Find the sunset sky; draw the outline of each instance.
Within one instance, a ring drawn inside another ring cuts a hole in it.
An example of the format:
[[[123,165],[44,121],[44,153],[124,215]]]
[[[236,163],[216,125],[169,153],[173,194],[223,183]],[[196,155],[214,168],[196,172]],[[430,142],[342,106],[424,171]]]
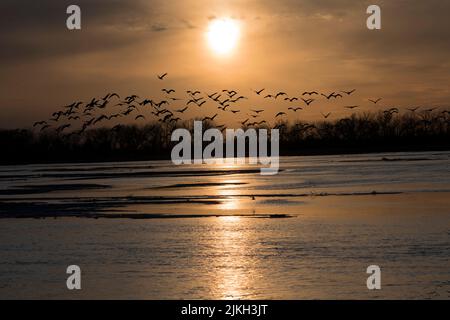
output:
[[[51,113],[75,100],[87,101],[113,91],[122,95],[135,94],[149,98],[162,97],[161,88],[175,88],[179,93],[174,96],[187,97],[180,92],[195,89],[208,93],[224,89],[234,89],[247,96],[252,95],[252,89],[266,88],[268,93],[280,90],[286,91],[292,96],[298,96],[305,90],[319,90],[323,92],[357,89],[354,97],[345,101],[318,102],[311,108],[297,115],[305,119],[317,119],[321,117],[320,112],[333,112],[333,117],[339,117],[349,113],[341,107],[346,104],[360,104],[362,111],[375,110],[366,99],[383,97],[383,104],[379,107],[396,106],[450,106],[450,2],[441,0],[391,0],[387,1],[341,0],[132,0],[125,1],[103,0],[57,1],[52,0],[1,0],[0,39],[0,128],[28,127],[34,121],[48,118]],[[208,29],[215,20],[225,18],[231,19],[240,30],[236,45],[228,54],[218,54],[207,39]],[[379,4],[382,10],[382,31],[369,31],[366,26],[366,7],[371,4]],[[66,7],[71,4],[78,4],[82,11],[82,31],[69,31],[66,27]],[[278,105],[256,97],[242,104],[242,109],[260,106],[277,111],[290,105]],[[219,121],[231,123],[242,118],[227,114]],[[157,79],[156,74],[169,73],[164,82]],[[212,109],[201,114],[211,115],[217,112]]]

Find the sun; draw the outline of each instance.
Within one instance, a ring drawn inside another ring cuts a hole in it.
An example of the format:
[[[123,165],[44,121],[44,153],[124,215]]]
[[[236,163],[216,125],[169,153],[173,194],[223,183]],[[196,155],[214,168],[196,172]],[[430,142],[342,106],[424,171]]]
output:
[[[218,54],[223,55],[231,54],[237,45],[240,35],[240,28],[238,22],[232,19],[228,18],[223,18],[221,19],[215,19],[209,24],[208,29],[206,34],[208,43],[211,49]]]

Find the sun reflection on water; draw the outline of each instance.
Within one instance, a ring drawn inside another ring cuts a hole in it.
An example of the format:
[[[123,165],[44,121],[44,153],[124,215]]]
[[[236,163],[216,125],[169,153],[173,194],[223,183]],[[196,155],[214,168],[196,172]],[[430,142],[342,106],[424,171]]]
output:
[[[248,271],[250,262],[245,259],[245,255],[249,248],[247,247],[248,235],[243,226],[243,219],[235,216],[227,216],[217,219],[217,248],[220,248],[221,254],[214,260],[215,274],[215,287],[216,293],[220,299],[243,299],[249,291],[248,289],[251,285]]]
[[[241,192],[238,185],[244,184],[243,180],[237,179],[225,179],[221,181],[222,186],[218,187],[217,193],[219,196],[223,196],[226,198],[218,208],[222,210],[226,210],[235,211],[241,209],[241,197],[240,199]]]

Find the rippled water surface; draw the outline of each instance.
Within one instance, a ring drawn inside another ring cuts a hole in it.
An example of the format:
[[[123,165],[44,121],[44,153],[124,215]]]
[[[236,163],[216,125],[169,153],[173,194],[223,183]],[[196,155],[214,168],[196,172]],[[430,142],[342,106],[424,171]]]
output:
[[[411,298],[450,298],[450,152],[428,152],[282,158],[279,175],[262,177],[257,166],[174,166],[169,162],[142,162],[15,166],[0,167],[0,298],[51,298],[238,299]],[[82,267],[82,291],[67,291],[65,269],[70,263]],[[382,291],[368,291],[366,285],[366,267],[374,263],[382,268]]]

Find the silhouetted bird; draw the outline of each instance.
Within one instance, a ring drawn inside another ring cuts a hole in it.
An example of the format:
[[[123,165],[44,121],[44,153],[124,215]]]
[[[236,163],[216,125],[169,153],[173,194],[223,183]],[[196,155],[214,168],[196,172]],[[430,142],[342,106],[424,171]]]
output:
[[[341,91],[341,92],[346,94],[349,95],[353,94],[356,90],[357,89],[354,89],[350,91]]]
[[[332,98],[338,98],[338,97],[342,98],[342,95],[334,92],[330,93],[332,94],[327,95],[322,93],[321,95],[323,96],[328,100],[330,100]]]
[[[209,120],[214,121],[214,119],[219,115],[217,114],[216,114],[212,117],[205,117],[201,120],[204,121]]]
[[[314,95],[319,95],[319,93],[315,91],[306,91],[304,92],[303,92],[302,96],[309,95],[309,96]]]
[[[102,121],[102,120],[106,120],[109,118],[105,115],[102,115],[96,119],[93,123],[93,125],[94,125]]]
[[[120,99],[120,96],[116,93],[110,93],[108,99],[110,99],[114,97],[117,97],[115,98]]]
[[[328,95],[323,93],[321,93],[322,96],[329,100],[330,99],[334,96],[335,92],[333,92],[329,94]]]
[[[199,91],[194,91],[194,92],[189,90],[189,91],[186,92],[192,95],[193,96],[197,96],[195,95],[202,93]]]
[[[140,103],[138,103],[142,106],[145,106],[149,104],[152,105],[153,105],[153,101],[149,99],[146,99],[144,100]]]
[[[160,108],[162,105],[169,104],[168,101],[164,100],[158,103],[152,103],[158,108]]]
[[[177,110],[174,112],[183,113],[188,109],[187,105],[185,108]]]
[[[196,98],[189,100],[186,105],[188,106],[189,104],[193,103],[197,105],[198,105],[198,101],[202,100],[200,99],[194,99]]]
[[[302,97],[302,101],[308,106],[313,102],[316,100],[312,99],[303,99]]]
[[[215,93],[208,95],[207,95],[210,99],[214,99],[214,96],[218,94],[218,92],[215,92]]]
[[[56,132],[59,133],[60,133],[65,130],[65,129],[70,127],[72,125],[70,124],[65,124],[61,126],[56,129]]]
[[[395,113],[399,113],[399,109],[397,108],[391,108],[382,112],[385,114],[389,114],[391,115]]]
[[[367,100],[375,104],[377,104],[380,100],[381,102],[382,98],[379,98],[375,100],[369,99]]]
[[[127,97],[126,96],[125,101],[127,104],[130,104],[132,103],[138,98],[140,97],[136,95],[132,95]]]
[[[46,124],[48,125],[46,125],[42,127],[41,128],[40,130],[41,132],[51,127],[49,126],[51,125]]]
[[[45,121],[37,121],[39,122],[35,122],[33,125],[33,127],[35,127],[39,125],[45,125],[48,123]]]
[[[159,80],[163,80],[168,74],[169,73],[165,73],[162,75],[157,75],[157,76]]]

